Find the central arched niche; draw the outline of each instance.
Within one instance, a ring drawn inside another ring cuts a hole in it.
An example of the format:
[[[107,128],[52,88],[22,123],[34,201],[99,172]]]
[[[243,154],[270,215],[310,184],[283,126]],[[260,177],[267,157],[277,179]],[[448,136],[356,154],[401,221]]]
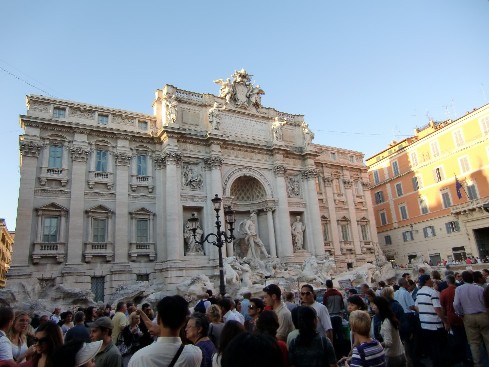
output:
[[[241,176],[234,181],[231,187],[230,192],[234,202],[238,204],[243,203],[257,203],[266,200],[267,196],[266,190],[258,179],[254,177],[250,176]]]

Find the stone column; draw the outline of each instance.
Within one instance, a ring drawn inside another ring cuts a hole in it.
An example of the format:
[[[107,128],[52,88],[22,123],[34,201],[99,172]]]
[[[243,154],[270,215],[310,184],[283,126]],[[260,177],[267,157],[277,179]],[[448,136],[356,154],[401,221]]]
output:
[[[333,177],[325,177],[324,180],[325,185],[325,189],[328,205],[328,216],[330,220],[330,231],[331,239],[333,243],[334,251],[334,255],[339,256],[341,255],[340,238],[339,240],[338,226],[335,205],[334,195],[332,186],[333,182]]]
[[[178,174],[177,166],[179,166],[181,162],[181,154],[175,150],[170,150],[165,152],[166,170],[165,196],[166,202],[166,211],[165,215],[166,227],[166,240],[167,256],[166,260],[178,260],[183,258],[184,254],[183,248],[184,244],[183,229],[183,224],[181,216],[182,212],[182,208],[180,192],[180,177]]]
[[[325,253],[324,248],[324,242],[321,225],[321,214],[320,216],[318,197],[316,187],[316,180],[318,176],[317,168],[312,168],[313,161],[308,163],[310,167],[302,172],[302,177],[304,178],[306,185],[306,203],[309,216],[306,226],[307,226],[306,231],[308,230],[312,232],[313,244],[309,244],[309,249],[314,250],[313,254],[317,256],[324,256]]]
[[[369,183],[367,182],[362,182],[362,186],[364,191],[364,198],[366,203],[369,222],[369,224],[370,238],[372,242],[377,242],[377,244],[379,240],[377,235],[376,226],[375,216],[373,208],[373,205],[369,189]]]
[[[31,235],[33,227],[34,193],[38,160],[42,146],[40,142],[28,141],[20,141],[20,149],[22,157],[21,162],[21,175],[17,216],[15,241],[12,259],[12,264],[16,266],[27,266],[29,263],[30,253],[30,249],[32,241]],[[42,231],[42,228],[37,228],[38,231]]]
[[[353,196],[352,188],[352,184],[351,180],[343,179],[343,184],[345,188],[345,193],[348,206],[349,215],[350,219],[352,236],[355,248],[355,252],[357,255],[362,253],[361,250],[361,246],[358,227],[357,219],[355,207],[355,202]]]
[[[88,145],[74,145],[70,151],[72,160],[71,181],[71,188],[68,239],[67,248],[67,265],[74,264],[82,264],[82,255],[84,248],[84,219],[85,203],[84,196],[86,181],[86,167],[90,151]],[[87,240],[91,240],[90,233]],[[91,228],[90,223],[87,228]]]
[[[274,258],[278,257],[277,256],[277,255],[274,226],[273,218],[273,214],[274,208],[272,207],[267,207],[263,210],[265,210],[267,217],[268,234],[270,250],[270,256]]]
[[[114,240],[115,263],[123,263],[128,262],[129,242],[128,233],[129,235],[129,208],[128,204],[129,172],[129,168],[132,157],[129,151],[122,150],[115,153],[116,165],[116,178],[115,189],[116,193],[115,214],[115,242]]]
[[[282,164],[276,164],[274,167],[274,172],[276,179],[278,205],[276,210],[277,224],[277,228],[280,229],[277,233],[277,254],[280,258],[293,256],[293,250],[292,239],[290,231],[290,219],[288,203],[288,198],[285,179],[286,166]]]
[[[156,215],[155,219],[156,223],[156,236],[154,240],[155,244],[156,258],[158,262],[164,261],[166,259],[167,255],[165,244],[165,236],[166,230],[165,213],[166,211],[165,192],[165,162],[164,158],[161,154],[157,153],[153,157],[154,165],[155,169],[154,173],[156,192]]]
[[[212,233],[216,233],[215,220],[215,211],[210,200],[214,198],[216,194],[222,198],[223,196],[222,179],[222,175],[221,171],[223,160],[219,154],[211,154],[211,157],[205,159],[205,165],[210,171],[211,182],[208,192],[208,199],[205,206],[206,210],[206,215],[212,220],[206,220],[206,228],[207,232],[204,234]],[[233,252],[233,243],[229,243],[222,247],[222,257],[232,256]],[[209,254],[211,259],[218,259],[218,248],[209,244]],[[219,213],[221,221],[221,230],[225,230],[226,226],[223,209]],[[213,150],[219,150],[217,146]]]

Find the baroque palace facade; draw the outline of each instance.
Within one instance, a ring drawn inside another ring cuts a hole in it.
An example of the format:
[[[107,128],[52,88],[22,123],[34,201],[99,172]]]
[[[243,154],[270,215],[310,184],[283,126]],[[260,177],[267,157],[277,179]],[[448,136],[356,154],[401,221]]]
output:
[[[376,231],[363,153],[313,144],[313,135],[303,116],[284,113],[261,105],[262,88],[252,84],[250,75],[240,69],[231,79],[214,81],[220,85],[220,96],[190,92],[167,85],[155,93],[152,115],[33,95],[27,97],[27,114],[19,117],[25,133],[20,137],[21,177],[15,248],[9,282],[42,282],[43,286],[61,284],[69,288],[91,289],[99,301],[110,296],[118,286],[144,281],[161,284],[170,291],[186,278],[203,273],[214,279],[217,275],[217,247],[205,246],[201,250],[189,249],[185,229],[187,220],[196,212],[204,234],[215,232],[215,214],[210,200],[216,194],[236,211],[236,244],[244,237],[239,225],[254,211],[258,234],[272,258],[277,257],[284,263],[302,263],[306,255],[334,259],[339,270],[375,260]],[[296,250],[292,244],[291,225],[298,217],[304,226],[303,250]],[[231,244],[224,248],[224,256],[232,256],[236,250]]]
[[[484,205],[489,202],[489,104],[472,111],[453,121],[435,122],[431,121],[427,126],[415,130],[415,136],[394,143],[385,150],[368,159],[369,176],[380,245],[389,259],[404,265],[420,254],[425,262],[431,260],[435,264],[442,259],[451,260],[462,260],[470,256],[483,258],[489,254],[489,215]]]

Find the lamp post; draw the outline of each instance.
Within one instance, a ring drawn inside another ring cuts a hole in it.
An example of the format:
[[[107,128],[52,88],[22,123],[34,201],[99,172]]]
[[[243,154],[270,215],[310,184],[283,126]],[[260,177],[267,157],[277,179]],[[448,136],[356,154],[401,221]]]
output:
[[[195,242],[202,245],[206,242],[215,246],[218,248],[219,264],[220,288],[220,293],[223,298],[225,294],[224,271],[223,266],[222,247],[227,243],[231,243],[235,238],[233,234],[235,221],[234,212],[229,205],[224,211],[226,225],[229,235],[226,235],[226,228],[221,232],[221,223],[219,213],[221,209],[222,199],[216,194],[212,201],[214,209],[216,213],[216,220],[215,224],[217,229],[216,233],[208,233],[201,242],[196,238],[196,233],[199,220],[193,212],[192,217],[187,220],[190,222],[190,228],[192,231]]]

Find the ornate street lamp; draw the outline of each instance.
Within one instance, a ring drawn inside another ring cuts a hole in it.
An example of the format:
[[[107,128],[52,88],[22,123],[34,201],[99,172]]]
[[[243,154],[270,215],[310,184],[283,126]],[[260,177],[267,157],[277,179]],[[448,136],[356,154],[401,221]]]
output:
[[[196,236],[199,219],[197,218],[195,213],[192,213],[192,217],[187,220],[190,222],[190,228],[192,231],[195,242],[202,245],[206,242],[215,246],[218,247],[220,284],[220,293],[223,298],[225,294],[224,271],[223,267],[222,248],[226,243],[231,243],[235,238],[233,234],[235,221],[234,212],[229,205],[227,206],[224,211],[225,220],[227,229],[230,235],[226,235],[226,228],[221,232],[221,225],[219,213],[221,208],[222,199],[216,194],[212,201],[214,209],[216,213],[216,220],[215,224],[217,229],[216,233],[208,233],[203,240],[199,241]],[[208,239],[213,238],[212,241]]]

